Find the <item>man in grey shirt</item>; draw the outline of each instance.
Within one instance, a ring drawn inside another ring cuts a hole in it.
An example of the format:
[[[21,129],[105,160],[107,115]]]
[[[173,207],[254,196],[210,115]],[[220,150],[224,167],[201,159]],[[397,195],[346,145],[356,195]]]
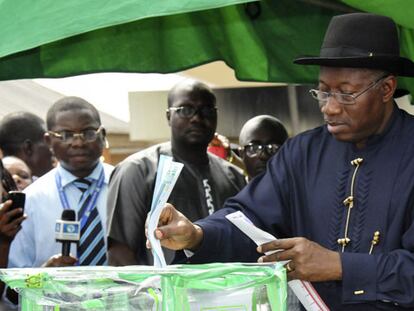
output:
[[[171,142],[160,144],[139,152],[129,157],[116,167],[110,181],[108,201],[108,242],[109,264],[114,265],[129,265],[136,264],[153,265],[153,259],[150,252],[145,248],[145,220],[150,209],[155,182],[158,159],[161,154],[172,156],[174,160],[183,163],[184,167],[168,201],[178,207],[183,214],[193,221],[207,216],[222,206],[225,200],[239,192],[245,185],[244,177],[240,169],[220,158],[207,152],[207,147],[214,135],[217,124],[217,118],[216,99],[209,87],[202,83],[192,80],[185,80],[174,87],[169,93],[168,100],[167,119],[171,129]],[[167,263],[172,263],[175,253],[167,251],[166,255]]]

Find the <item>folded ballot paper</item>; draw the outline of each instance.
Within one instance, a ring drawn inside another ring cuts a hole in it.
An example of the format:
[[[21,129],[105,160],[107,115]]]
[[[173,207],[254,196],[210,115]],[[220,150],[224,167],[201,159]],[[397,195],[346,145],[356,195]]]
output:
[[[298,280],[292,280],[287,283],[291,289],[307,311],[328,311],[329,309],[314,288],[310,282]],[[258,246],[271,241],[276,240],[276,237],[256,227],[241,211],[237,211],[226,216],[226,218],[236,226],[240,230],[258,245]],[[281,250],[274,250],[265,254],[268,255]],[[285,261],[282,264],[289,262]]]
[[[155,238],[154,232],[158,225],[160,215],[168,199],[184,165],[182,163],[174,162],[172,157],[163,155],[160,155],[157,171],[156,182],[154,190],[150,213],[149,212],[148,231],[148,238],[151,244],[152,253],[154,258],[154,266],[157,268],[163,268],[167,266],[163,251],[159,240]]]

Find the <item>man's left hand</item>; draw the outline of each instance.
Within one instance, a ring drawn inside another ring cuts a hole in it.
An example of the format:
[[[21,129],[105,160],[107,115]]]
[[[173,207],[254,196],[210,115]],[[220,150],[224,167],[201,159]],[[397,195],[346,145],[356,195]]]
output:
[[[341,261],[339,253],[325,248],[318,244],[305,238],[297,237],[298,238],[279,239],[262,245],[258,247],[258,253],[264,253],[276,250],[281,250],[269,255],[260,257],[258,262],[269,262],[291,260],[286,266],[289,279],[298,279],[311,282],[338,280],[342,280],[342,270]]]
[[[28,217],[25,215],[23,215],[23,208],[18,208],[10,210],[12,204],[12,200],[8,200],[1,204],[0,205],[0,241],[10,243],[21,228],[21,223]]]

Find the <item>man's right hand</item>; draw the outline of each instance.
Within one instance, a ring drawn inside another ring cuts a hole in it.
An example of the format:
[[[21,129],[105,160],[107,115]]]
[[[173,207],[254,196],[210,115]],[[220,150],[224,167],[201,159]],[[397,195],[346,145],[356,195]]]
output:
[[[189,250],[194,251],[198,249],[203,239],[203,232],[201,228],[190,221],[181,213],[175,209],[173,205],[167,203],[160,215],[158,227],[155,231],[155,237],[160,240],[162,246],[174,250],[188,249]]]
[[[43,267],[57,267],[74,266],[77,260],[77,259],[71,256],[63,256],[60,254],[56,255],[55,255],[48,259],[42,266]]]

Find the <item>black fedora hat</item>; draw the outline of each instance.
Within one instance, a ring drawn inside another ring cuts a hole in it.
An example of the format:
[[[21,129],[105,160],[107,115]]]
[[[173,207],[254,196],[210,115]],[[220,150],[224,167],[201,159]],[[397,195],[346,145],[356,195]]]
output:
[[[410,60],[400,56],[398,34],[396,25],[393,20],[387,17],[368,13],[352,13],[333,17],[327,29],[321,49],[319,57],[300,57],[294,60],[294,63],[306,65],[317,65],[333,67],[368,68],[385,70],[403,76],[414,76],[414,63]]]

